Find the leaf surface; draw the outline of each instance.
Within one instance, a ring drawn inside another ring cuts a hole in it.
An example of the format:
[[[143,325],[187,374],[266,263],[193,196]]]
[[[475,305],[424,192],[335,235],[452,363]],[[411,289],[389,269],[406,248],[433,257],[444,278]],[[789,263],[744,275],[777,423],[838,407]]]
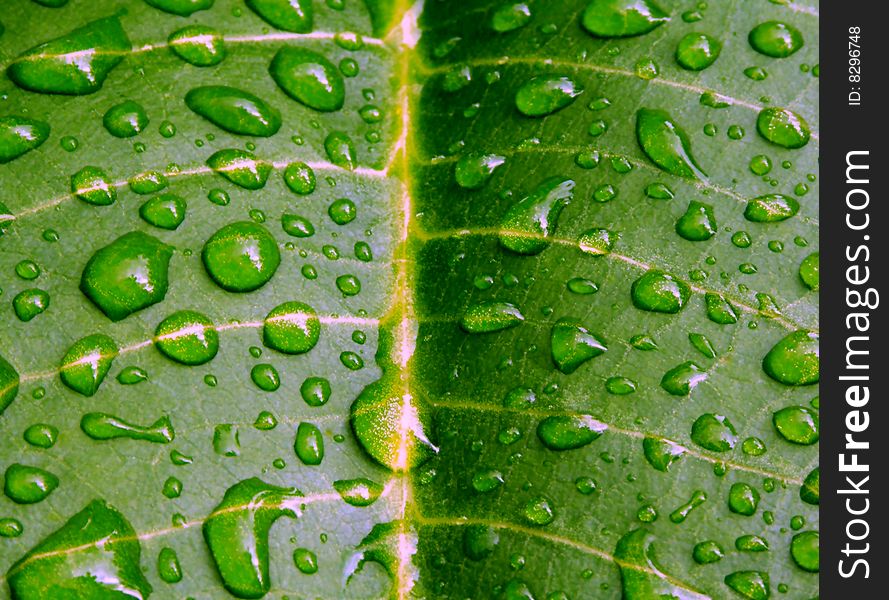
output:
[[[119,537],[126,585],[161,598],[193,597],[356,598],[758,598],[756,589],[802,598],[818,596],[817,574],[802,554],[818,526],[817,500],[800,490],[817,464],[817,257],[817,60],[817,7],[783,2],[718,2],[703,10],[665,0],[650,31],[630,37],[596,38],[583,23],[589,1],[527,2],[315,2],[311,33],[283,32],[252,2],[132,2],[121,12],[114,3],[73,0],[58,9],[18,0],[1,16],[2,114],[48,124],[47,139],[1,165],[3,317],[0,407],[1,468],[18,462],[56,475],[59,486],[34,505],[0,496],[2,531],[24,531],[0,540],[7,589],[25,599],[32,574],[73,585],[76,562],[96,568],[97,540],[47,538],[90,506]],[[131,231],[155,237],[154,253],[169,257],[167,289],[125,313],[105,311],[80,281],[93,254]],[[118,19],[132,49],[117,37],[102,57],[108,70],[92,93],[44,93],[15,81],[15,64],[52,59],[72,46],[21,58],[31,47],[109,17]],[[271,64],[284,47],[320,53],[344,84],[342,108],[317,88],[286,85]],[[207,241],[223,232],[267,230],[279,253],[256,242],[266,265],[201,256]],[[201,67],[184,60],[166,37],[195,23],[219,32],[225,59]],[[788,58],[772,58],[752,49],[747,33],[770,19],[796,27],[805,44]],[[682,68],[674,54],[689,33],[705,33],[719,41],[719,57],[699,72]],[[246,92],[266,122],[224,110],[233,95],[205,93],[199,112],[185,102],[191,89],[224,85]],[[109,183],[92,204],[72,190],[71,177],[88,165],[103,170]],[[106,112],[128,100],[138,104],[145,116],[107,128]],[[756,123],[765,107],[786,108],[811,130],[803,145],[783,112]],[[180,343],[164,333],[185,318],[204,337]],[[48,307],[24,321],[29,297],[35,288],[49,295]],[[247,174],[220,165],[223,157],[266,162]],[[314,191],[298,186],[297,160],[312,168]],[[186,17],[156,7],[210,5]],[[74,365],[68,362],[76,349],[100,348]],[[318,315],[318,342],[306,322],[307,310]],[[178,311],[197,311],[213,325],[207,327]],[[743,74],[752,66],[766,70],[764,80]],[[725,557],[706,563],[718,544]]]

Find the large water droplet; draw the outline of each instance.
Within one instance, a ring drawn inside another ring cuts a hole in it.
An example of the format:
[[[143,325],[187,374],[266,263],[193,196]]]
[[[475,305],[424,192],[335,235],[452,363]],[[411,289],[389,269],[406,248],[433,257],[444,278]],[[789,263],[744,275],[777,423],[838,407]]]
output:
[[[783,439],[794,444],[809,445],[816,443],[819,438],[819,419],[817,411],[801,406],[789,406],[774,412],[772,421],[777,431]]]
[[[45,122],[29,118],[17,116],[0,117],[0,164],[5,164],[42,145],[48,137],[50,132],[50,126]]]
[[[189,16],[195,12],[209,9],[213,6],[214,0],[145,0],[147,4],[168,13],[184,17]]]
[[[94,334],[78,340],[67,352],[63,358],[59,371],[62,382],[71,389],[87,397],[95,394],[110,369],[113,361],[118,356],[118,347],[114,340],[103,334]]]
[[[786,58],[800,49],[804,43],[803,37],[800,31],[793,26],[782,22],[774,21],[767,21],[753,28],[748,35],[748,41],[753,49],[764,55],[775,58]]]
[[[736,482],[730,488],[728,500],[728,505],[731,512],[746,516],[751,516],[756,512],[760,498],[759,492],[751,486],[742,482]]]
[[[305,304],[293,301],[284,303],[272,309],[264,319],[263,332],[263,342],[268,347],[286,354],[301,354],[309,351],[317,344],[320,334],[320,322],[314,309]]]
[[[666,372],[662,378],[660,384],[663,389],[672,395],[677,396],[687,396],[701,383],[707,379],[708,373],[692,362],[688,361],[680,364]]]
[[[292,98],[317,111],[328,112],[342,109],[345,97],[345,87],[343,77],[332,63],[323,56],[311,50],[295,47],[286,47],[278,51],[271,64],[269,70],[272,77],[281,89]]]
[[[491,28],[498,33],[504,33],[516,30],[524,26],[531,20],[532,14],[529,6],[525,3],[509,3],[502,6],[495,10],[491,18]]]
[[[155,344],[159,351],[174,361],[187,365],[201,365],[213,359],[218,352],[219,344],[219,337],[213,322],[203,314],[189,310],[184,310],[173,313],[163,320],[157,327],[155,331]]]
[[[645,458],[652,467],[661,472],[668,472],[672,464],[678,461],[686,452],[685,448],[669,440],[647,436],[643,440],[643,450]]]
[[[685,239],[691,241],[706,241],[715,235],[717,231],[717,225],[713,209],[711,205],[692,200],[689,204],[685,214],[677,220],[675,227],[676,232]]]
[[[819,334],[801,330],[787,335],[772,348],[764,358],[762,365],[765,372],[773,379],[786,385],[797,386],[814,384],[819,381],[820,356],[819,341]]]
[[[525,318],[517,307],[511,303],[494,301],[487,301],[470,305],[466,310],[461,320],[461,327],[469,333],[486,333],[500,331],[520,324]]]
[[[280,263],[280,254],[276,240],[264,226],[250,221],[230,223],[216,232],[205,244],[202,253],[202,259],[208,274],[222,288],[231,292],[250,292],[263,286],[272,278]]]
[[[264,187],[272,169],[270,164],[259,159],[250,152],[238,149],[224,149],[218,151],[209,157],[206,162],[210,168],[232,183],[249,190],[256,190]]]
[[[807,144],[811,136],[809,126],[801,116],[791,110],[783,108],[767,107],[760,112],[757,119],[757,130],[763,138],[779,146],[792,149],[801,148]]]
[[[566,374],[573,373],[585,362],[608,351],[605,343],[595,334],[591,332],[580,322],[575,319],[567,318],[561,318],[553,325],[551,333],[551,356],[559,371]]]
[[[106,246],[96,251],[87,263],[81,276],[80,289],[110,320],[118,321],[135,312],[157,303],[164,299],[169,285],[168,268],[174,249],[156,238],[135,230],[118,238]]]
[[[42,469],[17,463],[13,463],[7,467],[4,476],[4,493],[12,501],[19,504],[32,504],[40,502],[49,496],[59,486],[59,480],[54,474]]]
[[[191,89],[185,96],[186,105],[194,112],[221,128],[234,134],[268,137],[274,135],[281,128],[281,117],[280,112],[260,98],[248,92],[230,86],[205,86]]]
[[[623,598],[627,600],[648,600],[672,598],[687,600],[707,600],[708,597],[693,590],[677,584],[675,579],[664,572],[655,561],[654,535],[643,529],[636,529],[624,535],[618,542],[614,553],[621,575]]]
[[[631,289],[631,295],[634,306],[643,310],[673,314],[677,313],[686,305],[691,293],[691,289],[687,284],[668,273],[657,270],[650,270],[633,283]]]
[[[713,37],[703,33],[689,33],[681,39],[677,47],[675,56],[678,64],[683,68],[688,70],[699,71],[711,66],[719,56],[721,49],[721,43]]]
[[[312,31],[313,23],[313,9],[311,0],[246,0],[246,5],[269,24],[281,30],[296,33],[308,33]]]
[[[110,414],[94,412],[85,414],[81,420],[80,426],[83,432],[93,439],[98,440],[108,440],[122,438],[165,444],[172,442],[175,434],[168,416],[162,416],[153,423],[146,426],[137,425]]]
[[[201,25],[190,25],[172,32],[168,39],[168,45],[175,54],[190,64],[200,67],[212,66],[221,62],[226,55],[223,36],[216,29]]]
[[[691,143],[685,131],[679,127],[666,111],[655,109],[640,108],[636,113],[636,134],[638,143],[644,152],[658,167],[671,174],[687,178],[706,179],[706,175],[697,164],[691,153]]]
[[[181,581],[183,575],[177,554],[172,548],[166,547],[159,552],[157,562],[157,567],[158,575],[164,582],[172,584]]]
[[[500,245],[519,254],[530,255],[539,254],[550,244],[549,239],[555,232],[559,215],[564,207],[568,205],[573,198],[574,181],[563,177],[551,177],[543,182],[530,194],[512,206],[506,213],[501,222]]]
[[[738,571],[727,575],[724,579],[726,585],[747,600],[768,600],[770,593],[769,575],[765,572],[753,571]]]
[[[143,107],[139,104],[133,101],[125,101],[108,109],[104,115],[103,120],[103,124],[107,131],[112,135],[119,138],[126,138],[135,136],[145,129],[149,122],[149,119]]]
[[[537,434],[542,443],[549,449],[559,451],[576,449],[587,445],[600,437],[607,429],[606,425],[586,415],[558,415],[544,418],[537,426]]]
[[[0,416],[15,398],[18,392],[20,383],[20,375],[13,365],[0,355]]]
[[[224,586],[230,593],[239,598],[261,598],[270,590],[271,584],[269,574],[269,531],[274,521],[283,516],[297,517],[301,493],[295,488],[287,488],[270,485],[257,478],[250,478],[234,485],[227,490],[222,500],[204,522],[203,535]]]
[[[347,504],[358,507],[365,507],[374,503],[379,497],[383,491],[383,486],[366,478],[359,478],[355,479],[334,481],[333,486]]]
[[[489,180],[495,170],[505,163],[505,157],[494,154],[471,153],[460,158],[455,166],[455,179],[460,186],[466,189],[479,189]]]
[[[642,35],[651,31],[669,20],[669,14],[650,0],[594,0],[587,5],[583,13],[581,23],[586,30],[595,36],[604,38],[627,37]]]
[[[141,218],[148,223],[161,229],[174,230],[184,221],[187,206],[185,199],[176,194],[170,193],[166,193],[148,200],[140,206],[139,213]]]
[[[744,213],[745,218],[750,221],[760,223],[773,223],[785,220],[795,215],[799,209],[799,203],[792,197],[781,194],[767,194],[762,196],[749,200]]]
[[[551,114],[570,105],[579,94],[583,93],[583,88],[568,77],[564,76],[558,77],[548,76],[546,77],[533,77],[521,86],[516,93],[515,100],[516,107],[522,114],[532,117],[539,117]]]
[[[10,568],[7,575],[13,597],[19,600],[41,600],[60,597],[62,593],[71,598],[123,598],[146,599],[153,590],[143,574],[140,562],[141,550],[137,534],[128,521],[116,510],[101,500],[94,500],[57,530],[46,537]]]
[[[714,452],[725,452],[734,448],[738,440],[737,432],[727,417],[710,413],[705,413],[696,419],[692,426],[691,435],[692,441],[701,447]]]
[[[34,92],[77,95],[91,94],[101,89],[109,73],[133,48],[117,17],[109,17],[94,21],[65,35],[32,48],[15,59],[7,69],[7,74],[17,85]]]
[[[114,203],[116,199],[116,186],[104,170],[94,166],[86,166],[71,176],[70,185],[71,192],[79,199],[91,205],[106,206]]]
[[[301,422],[298,427],[294,445],[294,451],[297,456],[304,464],[312,466],[321,464],[324,456],[324,446],[323,437],[318,427],[311,423],[305,422]]]
[[[811,572],[819,572],[819,533],[816,531],[806,531],[795,535],[792,539],[790,548],[792,557],[797,566],[806,571]]]

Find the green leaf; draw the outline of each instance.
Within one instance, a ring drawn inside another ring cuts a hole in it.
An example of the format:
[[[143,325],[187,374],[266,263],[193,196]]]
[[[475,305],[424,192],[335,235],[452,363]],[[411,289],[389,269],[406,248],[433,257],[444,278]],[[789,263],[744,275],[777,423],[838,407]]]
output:
[[[142,3],[16,1],[0,16],[3,111],[0,115],[0,310],[0,467],[8,479],[0,504],[0,575],[13,598],[107,598],[118,588],[133,597],[350,598],[748,598],[817,596],[818,467],[817,122],[817,7],[787,2],[717,2],[696,10],[677,2],[606,0],[327,1],[153,0]],[[717,51],[691,69],[678,52],[690,34],[704,34]],[[780,31],[794,31],[792,52],[768,50]]]

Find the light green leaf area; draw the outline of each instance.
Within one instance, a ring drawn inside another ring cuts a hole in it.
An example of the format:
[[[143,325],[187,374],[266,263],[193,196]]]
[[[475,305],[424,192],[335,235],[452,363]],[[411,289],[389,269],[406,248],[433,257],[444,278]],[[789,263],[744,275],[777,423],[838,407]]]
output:
[[[818,6],[780,1],[694,3],[604,0],[419,2],[181,0],[36,2],[15,0],[0,14],[0,250],[0,430],[4,493],[0,498],[0,564],[4,595],[14,598],[623,598],[810,598],[818,596],[818,260]]]

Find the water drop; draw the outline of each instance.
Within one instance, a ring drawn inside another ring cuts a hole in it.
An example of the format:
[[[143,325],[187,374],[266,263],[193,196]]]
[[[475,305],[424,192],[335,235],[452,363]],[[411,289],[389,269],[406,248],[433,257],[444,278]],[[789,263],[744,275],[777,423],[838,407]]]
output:
[[[562,373],[569,374],[574,372],[584,363],[591,359],[604,353],[607,349],[606,345],[600,338],[590,331],[577,320],[569,318],[561,318],[554,324],[551,333],[551,352],[552,358],[557,367]]]
[[[455,169],[455,178],[458,184],[465,189],[479,189],[489,180],[495,170],[505,163],[505,157],[494,154],[471,153],[460,158],[456,164]]]
[[[182,572],[178,557],[175,551],[169,547],[165,547],[158,553],[157,566],[158,576],[165,582],[170,584],[177,583],[182,580]]]
[[[559,215],[564,207],[568,205],[573,198],[574,180],[560,177],[552,177],[545,180],[529,195],[510,207],[501,221],[499,240],[502,246],[519,254],[528,255],[538,254],[548,247],[550,238],[555,232]]]
[[[329,60],[320,54],[307,49],[296,47],[285,47],[277,52],[269,68],[269,72],[276,83],[288,96],[317,111],[326,112],[337,111],[343,107],[345,96],[345,86],[343,77]]]
[[[234,134],[268,137],[273,135],[280,129],[281,123],[280,113],[260,98],[250,93],[233,87],[223,86],[206,86],[193,89],[186,94],[185,101],[187,106],[196,113],[221,128]]]
[[[733,449],[738,440],[737,433],[732,423],[725,416],[709,413],[705,413],[696,419],[691,429],[691,438],[693,442],[701,447],[714,452],[725,452]]]
[[[673,120],[666,111],[653,109],[642,108],[636,112],[636,134],[638,143],[644,152],[658,167],[671,174],[687,178],[706,179],[706,174],[700,169],[691,153],[691,145],[687,134]]]
[[[756,571],[738,571],[727,575],[724,579],[727,586],[747,600],[767,600],[770,596],[770,590],[769,577],[767,573]]]
[[[737,537],[735,541],[735,546],[738,551],[743,552],[764,552],[769,550],[768,541],[762,536],[748,534]]]
[[[71,176],[70,187],[72,194],[88,204],[99,206],[106,206],[114,203],[116,199],[116,187],[104,170],[98,167],[86,166]]]
[[[50,126],[45,122],[29,118],[17,116],[0,117],[0,164],[7,163],[42,145],[48,137],[50,132]]]
[[[643,440],[643,452],[646,459],[651,466],[657,470],[663,472],[668,472],[671,466],[681,458],[686,452],[685,448],[669,440],[647,436]]]
[[[40,468],[14,463],[7,467],[4,476],[4,493],[12,501],[19,504],[32,504],[40,502],[49,496],[59,486],[59,480],[55,475]]]
[[[691,289],[686,283],[665,272],[651,269],[632,284],[631,295],[634,306],[643,310],[673,314],[677,313],[686,305],[691,293]]]
[[[366,478],[358,478],[356,479],[334,481],[333,485],[335,489],[346,503],[352,506],[359,507],[365,507],[371,505],[379,498],[383,491],[383,486]]]
[[[555,512],[551,501],[547,497],[539,496],[528,501],[525,505],[523,513],[526,520],[533,525],[544,526],[552,522],[555,518]]]
[[[7,67],[7,74],[17,85],[30,91],[55,94],[80,95],[90,94],[100,90],[108,75],[133,48],[117,17],[108,17],[91,22],[62,36],[36,46],[20,55]]]
[[[774,58],[785,58],[796,52],[803,46],[804,42],[801,32],[791,25],[776,21],[767,21],[753,28],[748,35],[748,42],[753,49],[762,54]]]
[[[119,349],[117,345],[109,336],[102,334],[94,334],[83,338],[73,344],[63,357],[59,371],[62,382],[71,389],[87,397],[94,395],[110,369],[113,361],[117,357]]]
[[[58,439],[59,432],[57,428],[51,425],[42,423],[38,423],[28,427],[23,434],[23,439],[29,444],[37,448],[46,449],[53,447]]]
[[[239,598],[260,598],[270,591],[271,584],[269,573],[269,531],[274,521],[283,516],[296,517],[299,497],[303,495],[295,488],[287,488],[270,485],[257,478],[250,478],[237,483],[227,490],[222,500],[203,523],[203,536],[224,586],[230,593]]]
[[[239,456],[241,452],[239,429],[236,425],[230,424],[218,424],[214,429],[212,444],[215,453],[221,456],[230,458]]]
[[[800,330],[787,335],[772,348],[764,358],[762,365],[764,370],[772,379],[786,385],[797,386],[813,384],[819,382],[819,337],[816,333]]]
[[[675,227],[676,232],[685,239],[691,241],[706,241],[715,235],[717,231],[717,225],[713,209],[711,205],[691,200],[684,215],[677,220]]]
[[[697,564],[703,565],[714,563],[719,561],[725,556],[724,551],[717,541],[708,540],[699,543],[694,546],[693,553],[693,558]]]
[[[655,561],[656,552],[654,545],[655,539],[653,535],[644,529],[636,529],[626,534],[618,541],[614,554],[621,574],[622,588],[622,597],[627,600],[645,600],[667,598],[681,598],[685,600],[703,600],[709,597],[684,587],[681,587],[674,583],[675,579],[664,572]]]
[[[675,55],[677,63],[683,68],[687,70],[699,71],[705,69],[713,64],[719,56],[721,49],[721,43],[711,36],[701,33],[689,33],[679,41]]]
[[[626,395],[634,393],[637,388],[637,383],[629,378],[617,376],[608,378],[605,383],[606,391],[611,394],[618,395]]]
[[[470,305],[466,310],[461,320],[461,326],[467,333],[486,333],[500,331],[520,324],[525,318],[516,306],[506,302],[486,301]]]
[[[346,133],[339,131],[332,131],[325,139],[324,143],[325,151],[332,164],[346,170],[353,170],[357,165],[357,159],[354,144],[351,139]]]
[[[583,92],[583,88],[568,77],[567,76],[532,77],[516,91],[515,102],[517,109],[523,114],[530,117],[536,117],[547,116],[572,104],[575,98]]]
[[[578,239],[578,248],[584,253],[598,256],[609,254],[620,236],[616,233],[604,228],[594,228],[582,233]]]
[[[783,148],[796,149],[805,146],[811,137],[809,126],[801,116],[794,112],[784,108],[767,107],[760,111],[757,120],[757,130],[762,137],[768,141]]]
[[[324,456],[324,448],[323,437],[320,430],[313,424],[306,422],[301,422],[298,427],[296,437],[294,443],[294,451],[297,456],[304,464],[313,466],[321,464]]]
[[[264,226],[248,221],[230,223],[219,230],[205,243],[202,253],[202,260],[209,275],[220,287],[230,292],[250,292],[263,286],[272,278],[280,263],[280,254],[276,240]]]
[[[306,195],[310,194],[315,190],[316,184],[316,179],[314,171],[310,166],[303,162],[298,161],[288,164],[283,173],[283,177],[286,185],[293,192],[300,195]]]
[[[669,20],[669,14],[651,0],[594,0],[587,5],[581,18],[582,27],[596,37],[609,38],[628,37],[641,35],[651,31]]]
[[[280,386],[280,377],[277,370],[272,364],[262,363],[254,366],[251,370],[251,379],[258,388],[264,391],[271,392],[277,390]]]
[[[200,67],[212,66],[220,63],[225,58],[226,54],[223,36],[215,29],[201,25],[190,25],[173,32],[168,38],[168,45],[174,53],[189,64]]]
[[[157,327],[155,331],[155,344],[159,351],[171,359],[185,365],[200,365],[210,361],[216,356],[219,346],[219,337],[213,322],[203,314],[189,310],[183,310],[174,313],[165,318]]]
[[[728,505],[731,512],[746,516],[751,516],[756,512],[760,498],[759,492],[754,488],[746,483],[736,482],[730,488],[728,500]]]
[[[119,138],[127,138],[135,136],[145,129],[149,122],[149,120],[144,108],[139,104],[133,101],[125,101],[108,109],[104,115],[103,120],[103,124],[107,131],[112,135]]]
[[[218,151],[209,157],[206,162],[209,167],[227,180],[243,188],[250,190],[257,190],[264,187],[273,167],[268,163],[258,159],[250,152],[237,149],[224,149]]]
[[[788,442],[801,445],[810,445],[816,443],[819,438],[819,420],[818,413],[811,409],[801,406],[789,406],[776,411],[773,415],[772,421],[779,435]]]
[[[31,288],[20,291],[14,298],[12,302],[14,311],[17,317],[24,322],[28,322],[48,309],[50,301],[50,297],[48,293],[41,289]]]
[[[819,572],[819,533],[816,531],[806,531],[795,535],[792,539],[790,548],[792,557],[796,565],[802,569],[809,572]]]
[[[308,33],[312,31],[313,25],[313,9],[311,0],[246,0],[246,5],[264,20],[274,27],[278,29],[294,33]]]
[[[707,499],[707,494],[701,490],[695,490],[690,498],[687,502],[680,506],[671,513],[669,517],[671,521],[676,524],[683,523],[688,517],[692,510],[702,505]]]
[[[147,426],[142,426],[131,423],[110,414],[94,412],[85,414],[82,418],[80,424],[81,430],[94,440],[108,440],[122,438],[165,444],[172,442],[175,436],[174,431],[168,416],[164,416]]]
[[[73,598],[105,598],[112,597],[147,598],[153,589],[143,574],[140,562],[141,547],[136,532],[123,515],[98,498],[90,503],[58,529],[43,539],[8,570],[8,581],[13,597],[23,600],[36,600],[46,598],[58,598],[61,592]]]
[[[541,442],[549,449],[559,451],[576,449],[587,445],[600,437],[607,429],[606,425],[586,415],[566,415],[562,416],[552,416],[544,418],[537,426],[537,434]]]
[[[212,7],[214,0],[145,0],[146,3],[165,12],[183,17],[189,16],[195,12],[199,11],[206,10]]]
[[[799,203],[792,197],[781,194],[767,194],[748,201],[744,214],[745,218],[750,221],[760,223],[773,223],[785,220],[797,214],[799,210]]]

